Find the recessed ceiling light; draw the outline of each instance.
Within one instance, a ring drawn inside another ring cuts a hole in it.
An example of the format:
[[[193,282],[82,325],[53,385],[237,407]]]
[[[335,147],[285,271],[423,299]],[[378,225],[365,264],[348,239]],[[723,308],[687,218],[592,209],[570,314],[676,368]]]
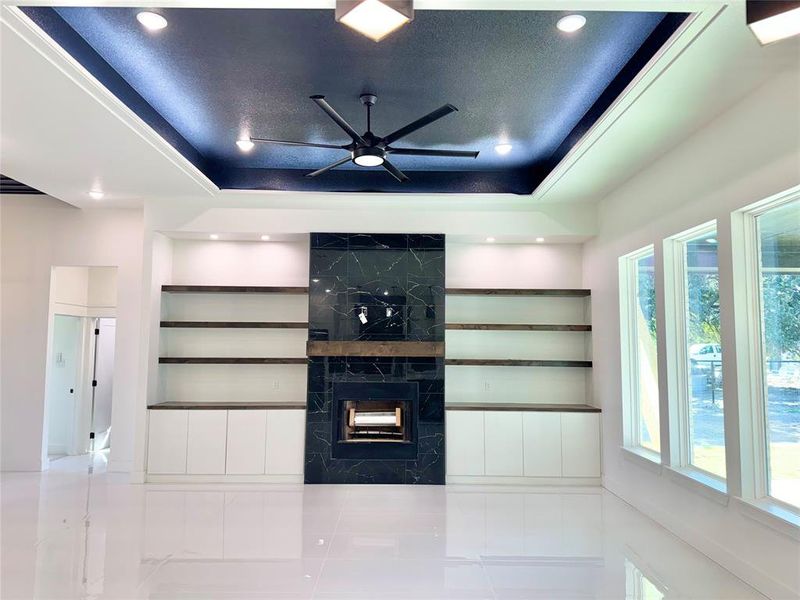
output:
[[[488,243],[493,243],[496,241],[494,237],[488,236],[485,241]]]
[[[151,31],[157,31],[166,28],[168,23],[165,17],[157,13],[149,11],[144,11],[137,13],[136,17],[139,23],[147,29]]]
[[[313,278],[312,281],[314,283],[318,283],[320,280],[317,278]]]
[[[498,154],[503,155],[510,153],[513,147],[512,145],[507,143],[502,143],[504,144],[499,144],[495,146],[495,150]]]
[[[715,244],[717,243],[717,239],[712,237],[710,238],[705,239],[705,242],[711,244]]]
[[[217,240],[219,239],[219,235],[217,234],[210,234],[209,237],[212,240]]]
[[[88,191],[88,194],[91,198],[95,200],[99,200],[103,199],[104,195],[104,192],[100,190],[95,189]]]
[[[265,234],[266,235],[262,235],[261,238],[262,241],[268,241],[270,240],[270,236]]]
[[[383,292],[384,296],[388,296],[389,295],[389,291],[387,290]]]
[[[326,288],[328,289],[325,289],[326,294],[327,293],[331,293],[332,290],[330,288]]]
[[[534,240],[538,243],[543,243],[545,242],[545,238],[541,237],[538,237]]]
[[[393,31],[411,21],[413,17],[413,2],[409,0],[393,0],[393,8],[378,0],[362,0],[358,2],[344,2],[340,0],[336,5],[336,20],[377,42]]]
[[[252,150],[254,146],[254,142],[249,139],[241,139],[236,141],[236,144],[242,152],[248,152]]]
[[[746,21],[751,30],[761,44],[765,45],[800,34],[800,5],[797,1],[769,2],[746,0]]]
[[[583,15],[577,14],[572,14],[561,18],[557,23],[557,28],[563,32],[570,33],[580,30],[586,23],[586,19]]]

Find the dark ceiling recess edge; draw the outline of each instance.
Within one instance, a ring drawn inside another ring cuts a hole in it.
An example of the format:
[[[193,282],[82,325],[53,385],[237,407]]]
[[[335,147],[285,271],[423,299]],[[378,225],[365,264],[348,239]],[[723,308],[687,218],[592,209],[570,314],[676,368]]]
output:
[[[689,15],[688,13],[668,13],[624,66],[578,123],[567,136],[551,157],[545,170],[549,174],[595,123],[620,95],[629,84],[681,25]]]
[[[402,184],[393,180],[380,170],[330,171],[324,178],[312,179],[304,177],[308,170],[278,169],[248,169],[229,167],[207,160],[141,96],[76,32],[50,7],[22,7],[23,12],[98,79],[107,88],[221,189],[262,189],[292,191],[452,193],[508,193],[520,195],[530,195],[611,105],[619,95],[685,20],[689,13],[668,13],[563,141],[554,154],[543,164],[534,164],[527,168],[499,171],[410,171],[413,180]]]
[[[108,89],[113,95],[121,101],[171,145],[185,158],[201,171],[208,176],[208,161],[157,111],[86,42],[52,7],[21,7],[21,10]]]

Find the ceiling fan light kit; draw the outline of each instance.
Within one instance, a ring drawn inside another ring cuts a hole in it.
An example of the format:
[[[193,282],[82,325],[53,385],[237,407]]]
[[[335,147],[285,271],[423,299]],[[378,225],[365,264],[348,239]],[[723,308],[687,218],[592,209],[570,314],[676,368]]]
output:
[[[392,32],[413,20],[414,16],[413,0],[336,0],[335,17],[336,21],[344,24],[376,42],[378,42]]]
[[[377,96],[372,93],[364,93],[359,97],[367,112],[366,119],[367,131],[360,135],[320,94],[309,97],[353,140],[350,144],[339,145],[250,137],[252,142],[257,143],[348,150],[349,155],[329,165],[307,174],[306,177],[315,177],[351,161],[360,167],[382,167],[401,183],[409,180],[408,176],[394,166],[387,158],[388,154],[440,157],[475,158],[479,155],[479,151],[449,150],[418,148],[396,148],[390,145],[396,141],[420,129],[457,110],[453,105],[447,104],[416,120],[382,138],[376,136],[371,130],[371,109],[377,101]]]

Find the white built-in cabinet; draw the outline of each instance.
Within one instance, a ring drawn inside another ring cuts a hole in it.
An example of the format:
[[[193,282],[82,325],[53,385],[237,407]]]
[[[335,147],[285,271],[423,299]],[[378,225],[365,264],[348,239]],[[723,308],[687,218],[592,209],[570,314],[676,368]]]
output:
[[[149,410],[149,426],[147,470],[151,480],[164,480],[166,476],[173,476],[176,481],[187,476],[204,476],[223,480],[237,476],[279,476],[288,481],[302,481],[304,461],[305,409],[204,410],[179,409],[175,410]]]
[[[482,410],[448,410],[446,417],[447,478],[456,482],[473,480],[477,482],[483,477],[487,481],[512,481],[517,477],[521,483],[527,478],[553,478],[594,480],[600,477],[600,424],[599,413],[579,412],[500,411]]]

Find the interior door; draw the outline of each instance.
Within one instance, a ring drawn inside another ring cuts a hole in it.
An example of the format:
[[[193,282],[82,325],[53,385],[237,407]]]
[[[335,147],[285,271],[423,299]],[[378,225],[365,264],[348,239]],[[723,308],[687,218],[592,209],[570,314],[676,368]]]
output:
[[[76,404],[80,394],[79,385],[82,370],[81,357],[82,329],[82,318],[73,316],[55,315],[53,327],[52,354],[47,391],[48,433],[48,456],[55,457],[71,454],[74,445]]]
[[[108,447],[110,442],[113,381],[114,353],[115,345],[115,326],[116,322],[114,318],[98,318],[96,328],[100,332],[96,336],[96,345],[95,354],[96,358],[94,378],[97,382],[95,393],[93,430],[95,434],[95,451]]]

